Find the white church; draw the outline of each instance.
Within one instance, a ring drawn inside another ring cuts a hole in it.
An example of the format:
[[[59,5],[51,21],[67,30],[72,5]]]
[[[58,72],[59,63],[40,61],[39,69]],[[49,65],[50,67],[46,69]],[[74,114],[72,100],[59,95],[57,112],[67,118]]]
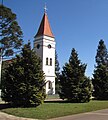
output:
[[[45,74],[46,86],[45,85],[46,90],[46,94],[55,94],[55,46],[56,42],[55,44],[55,39],[51,29],[50,25],[46,11],[46,9],[45,9],[43,17],[38,30],[37,33],[34,38],[34,50],[39,57],[41,58],[42,62],[42,69]]]

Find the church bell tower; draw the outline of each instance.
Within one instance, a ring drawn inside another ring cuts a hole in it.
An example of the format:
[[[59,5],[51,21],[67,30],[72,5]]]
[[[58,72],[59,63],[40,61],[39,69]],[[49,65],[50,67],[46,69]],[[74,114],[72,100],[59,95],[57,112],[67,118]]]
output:
[[[49,23],[48,18],[46,11],[46,6],[45,9],[43,17],[41,22],[37,33],[34,38],[34,50],[35,50],[37,55],[39,56],[42,61],[42,69],[45,74],[46,86],[45,85],[46,90],[46,94],[55,94],[55,39],[53,34]]]

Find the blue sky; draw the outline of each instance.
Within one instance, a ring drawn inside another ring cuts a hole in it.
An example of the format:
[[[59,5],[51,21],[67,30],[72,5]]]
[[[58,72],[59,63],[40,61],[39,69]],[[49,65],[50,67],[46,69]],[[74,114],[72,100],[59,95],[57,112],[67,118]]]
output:
[[[81,63],[86,63],[87,65],[86,75],[91,77],[94,69],[95,59],[97,47],[100,39],[103,39],[105,43],[107,48],[108,48],[108,0],[4,0],[4,5],[12,9],[13,12],[16,13],[18,22],[21,27],[24,34],[24,40],[25,44],[30,39],[32,44],[33,44],[34,36],[36,33],[40,24],[44,11],[44,7],[45,3],[46,3],[48,10],[47,12],[51,27],[56,40],[56,49],[58,54],[58,58],[60,65],[61,69],[64,64],[64,63],[68,61],[72,48],[75,48],[78,53],[79,57],[79,59],[83,62]]]

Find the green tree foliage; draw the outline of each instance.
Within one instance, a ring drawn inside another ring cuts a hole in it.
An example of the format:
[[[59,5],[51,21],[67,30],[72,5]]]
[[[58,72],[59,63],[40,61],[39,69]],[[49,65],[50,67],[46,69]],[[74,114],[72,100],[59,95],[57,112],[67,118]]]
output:
[[[12,62],[6,67],[5,72],[3,77],[4,79],[2,85],[3,83],[2,92],[2,99],[5,101],[10,103],[15,106],[24,106],[26,107],[32,105],[36,105],[36,106],[42,103],[44,100],[46,96],[45,93],[44,84],[45,86],[44,74],[42,70],[41,69],[41,62],[39,58],[35,53],[32,49],[31,51],[30,43],[29,43],[23,47],[22,50],[21,55],[17,55],[16,58],[17,59],[12,60]]]
[[[13,55],[14,51],[15,49],[15,51],[20,48],[20,47],[22,44],[22,37],[23,33],[22,33],[21,29],[16,20],[16,14],[11,11],[12,10],[2,5],[0,5],[0,35],[1,37],[0,42],[1,46],[0,47],[2,50],[1,55],[4,56],[8,56]]]
[[[59,85],[60,87],[59,82],[60,71],[59,73],[60,70],[58,58],[57,52],[55,50],[55,76],[56,74],[55,81],[55,90],[57,94],[59,91]]]
[[[90,78],[85,77],[86,64],[82,64],[80,60],[78,59],[78,55],[75,49],[73,47],[70,58],[69,59],[69,63],[66,63],[64,67],[63,68],[62,74],[61,74],[60,78],[61,90],[60,94],[60,98],[70,100],[68,101],[75,102],[88,102],[90,100],[91,94],[91,83],[89,79]]]
[[[104,100],[108,100],[108,52],[106,46],[107,45],[105,45],[103,40],[100,40],[99,43],[96,56],[95,58],[97,65],[96,64],[95,68],[92,81],[94,88],[94,92],[93,94],[96,99]]]

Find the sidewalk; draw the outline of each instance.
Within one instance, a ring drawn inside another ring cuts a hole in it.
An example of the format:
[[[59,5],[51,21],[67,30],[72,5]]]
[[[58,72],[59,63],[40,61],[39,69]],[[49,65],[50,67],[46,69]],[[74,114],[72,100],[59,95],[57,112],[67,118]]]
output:
[[[36,120],[38,119],[34,119],[26,118],[18,117],[11,115],[5,114],[7,113],[0,112],[0,120]]]
[[[102,109],[104,110],[99,110],[97,111],[84,113],[73,115],[61,117],[52,119],[48,119],[51,120],[108,120],[108,109]]]

